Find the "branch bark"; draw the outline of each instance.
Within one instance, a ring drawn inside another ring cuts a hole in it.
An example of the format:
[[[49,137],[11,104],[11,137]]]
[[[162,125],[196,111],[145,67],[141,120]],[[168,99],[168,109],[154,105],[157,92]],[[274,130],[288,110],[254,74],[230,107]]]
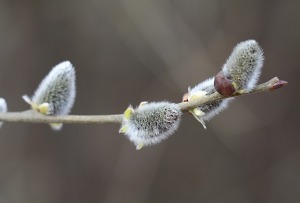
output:
[[[43,115],[32,110],[28,110],[21,112],[14,112],[0,113],[0,121],[9,122],[16,122],[39,123],[52,123],[87,124],[93,124],[116,123],[122,123],[123,114],[109,115],[78,115],[56,116],[49,116]],[[280,80],[276,77],[267,82],[256,86],[256,87],[249,91],[247,90],[243,90],[238,94],[230,96],[223,96],[218,93],[217,92],[211,95],[202,98],[195,101],[178,103],[182,111],[187,111],[189,110],[210,102],[230,97],[235,97],[243,95],[246,95],[254,93],[272,91],[280,88],[286,85],[288,82]]]

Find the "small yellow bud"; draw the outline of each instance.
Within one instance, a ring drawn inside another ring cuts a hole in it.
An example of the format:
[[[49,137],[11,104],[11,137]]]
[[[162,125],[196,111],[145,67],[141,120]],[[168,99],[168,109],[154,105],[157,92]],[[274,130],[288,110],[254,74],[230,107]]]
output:
[[[61,129],[63,126],[63,124],[61,123],[51,123],[50,125],[52,129],[57,131]]]
[[[143,148],[144,144],[142,143],[138,143],[136,147],[136,150],[139,150]]]
[[[130,119],[131,116],[134,110],[130,105],[125,111],[124,114],[124,118],[126,119]]]
[[[42,103],[41,105],[37,106],[37,111],[41,113],[46,115],[50,113],[49,108],[49,103]]]
[[[199,109],[197,108],[195,108],[191,110],[192,112],[191,113],[195,114],[195,115],[200,117],[205,115],[205,113]]]
[[[129,126],[125,125],[121,127],[119,131],[119,133],[126,133],[128,129],[128,127]]]

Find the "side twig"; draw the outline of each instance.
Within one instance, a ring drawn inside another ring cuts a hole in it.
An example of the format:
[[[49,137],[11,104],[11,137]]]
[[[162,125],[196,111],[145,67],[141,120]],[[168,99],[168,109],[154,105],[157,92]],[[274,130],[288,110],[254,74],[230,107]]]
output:
[[[122,123],[123,114],[111,115],[79,115],[57,116],[46,116],[38,113],[32,110],[28,110],[21,112],[14,112],[0,113],[0,121],[9,122],[16,122],[39,123],[61,123],[84,124],[94,124],[115,123]],[[280,88],[286,85],[288,82],[280,80],[276,77],[263,84],[258,85],[250,91],[244,90],[237,94],[228,97],[235,97],[254,93],[272,91]],[[207,103],[214,101],[223,99],[227,97],[221,95],[217,93],[199,99],[194,101],[186,102],[179,103],[180,108],[182,111],[186,111]]]

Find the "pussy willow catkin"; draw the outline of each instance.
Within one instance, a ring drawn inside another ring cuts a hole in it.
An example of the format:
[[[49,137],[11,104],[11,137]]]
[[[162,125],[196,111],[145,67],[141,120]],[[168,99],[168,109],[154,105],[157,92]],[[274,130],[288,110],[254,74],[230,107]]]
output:
[[[244,89],[251,89],[256,85],[260,75],[263,64],[264,59],[262,50],[258,44],[255,40],[247,40],[236,45],[231,54],[222,68],[222,70],[225,76],[226,77],[231,80],[236,84],[236,91]]]
[[[129,139],[132,142],[136,145],[136,149],[138,150],[145,146],[149,145],[156,144],[167,138],[172,134],[173,134],[178,127],[180,122],[181,114],[180,108],[177,104],[166,102],[156,102],[150,103],[142,102],[138,108],[134,109],[130,106],[125,110],[124,115],[123,123],[119,132],[125,134]]]
[[[66,115],[70,112],[75,100],[76,93],[75,78],[75,69],[69,61],[65,61],[55,66],[49,73],[42,81],[32,97],[30,98],[26,95],[22,96],[24,100],[31,105],[32,109],[33,109],[40,113],[47,115],[51,115],[55,116],[62,115]],[[63,124],[55,123],[50,126],[55,130],[60,130]]]

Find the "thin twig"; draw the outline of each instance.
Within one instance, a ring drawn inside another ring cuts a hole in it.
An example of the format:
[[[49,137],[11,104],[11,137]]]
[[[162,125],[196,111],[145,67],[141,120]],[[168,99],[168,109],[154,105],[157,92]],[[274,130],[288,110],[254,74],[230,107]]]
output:
[[[123,118],[123,114],[111,115],[78,115],[56,116],[46,116],[38,113],[32,110],[20,112],[14,112],[0,113],[0,121],[11,122],[17,122],[40,123],[61,123],[84,124],[93,124],[114,123],[121,123]],[[244,90],[237,94],[230,96],[231,97],[235,97],[254,93],[272,91],[280,88],[286,85],[287,82],[280,80],[276,77],[263,84],[258,85],[250,91]],[[180,108],[182,111],[186,111],[207,103],[214,101],[223,99],[227,97],[221,95],[216,92],[213,94],[206,97],[201,98],[195,101],[185,102],[179,103]]]
[[[56,116],[48,116],[38,113],[33,110],[26,110],[28,111],[18,112],[14,112],[0,113],[0,121],[11,122],[19,122],[40,123],[62,123],[83,124],[91,124],[112,123],[121,123],[122,121],[122,114],[116,115],[78,115]]]

